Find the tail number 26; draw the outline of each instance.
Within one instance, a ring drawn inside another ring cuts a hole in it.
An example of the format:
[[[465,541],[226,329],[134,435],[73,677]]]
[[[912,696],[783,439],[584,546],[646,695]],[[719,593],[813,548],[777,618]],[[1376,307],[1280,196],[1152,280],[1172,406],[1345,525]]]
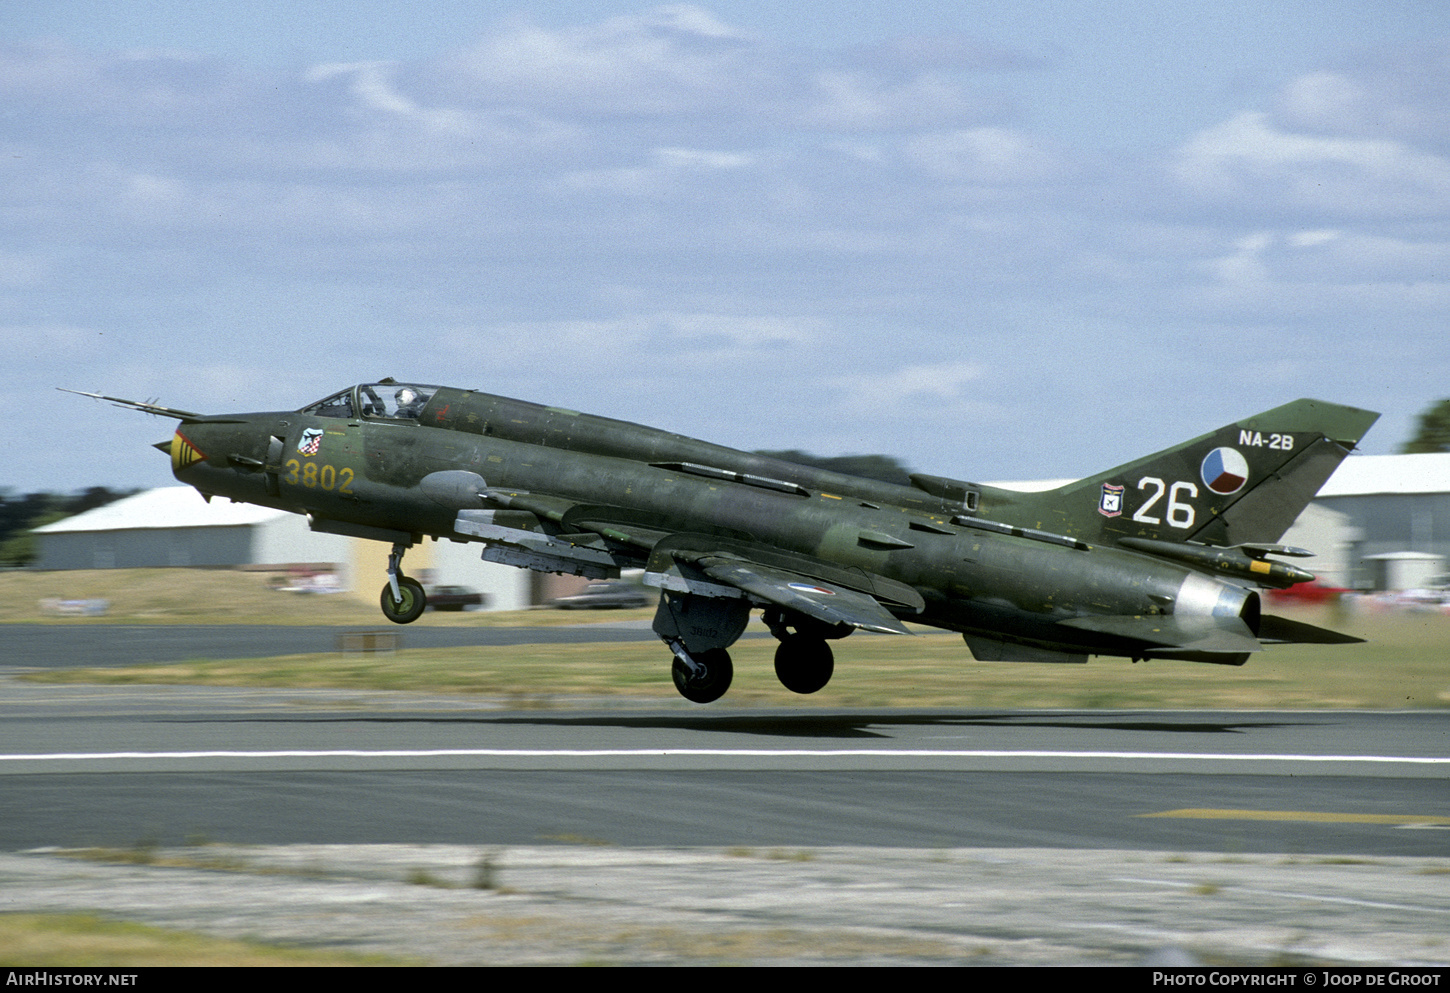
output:
[[[1168,526],[1180,529],[1190,529],[1195,522],[1195,508],[1188,500],[1197,497],[1199,491],[1195,483],[1184,481],[1175,481],[1170,485],[1155,477],[1144,477],[1137,482],[1138,491],[1153,490],[1147,499],[1132,516],[1133,521],[1156,526],[1164,522],[1153,512],[1167,495],[1166,515]]]

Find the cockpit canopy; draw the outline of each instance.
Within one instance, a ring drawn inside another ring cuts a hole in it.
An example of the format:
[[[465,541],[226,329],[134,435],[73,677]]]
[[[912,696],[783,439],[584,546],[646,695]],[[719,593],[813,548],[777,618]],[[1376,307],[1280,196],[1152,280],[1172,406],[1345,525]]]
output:
[[[350,418],[361,417],[396,420],[416,420],[438,387],[431,385],[399,383],[389,379],[379,382],[358,385],[339,392],[304,408],[300,412],[320,417]]]

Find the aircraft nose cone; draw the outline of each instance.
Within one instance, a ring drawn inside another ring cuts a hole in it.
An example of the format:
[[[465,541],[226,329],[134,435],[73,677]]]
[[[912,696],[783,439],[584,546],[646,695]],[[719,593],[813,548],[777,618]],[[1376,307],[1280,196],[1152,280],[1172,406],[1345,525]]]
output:
[[[175,438],[170,438],[165,441],[153,444],[153,447],[167,455],[170,456],[172,452],[172,443]]]

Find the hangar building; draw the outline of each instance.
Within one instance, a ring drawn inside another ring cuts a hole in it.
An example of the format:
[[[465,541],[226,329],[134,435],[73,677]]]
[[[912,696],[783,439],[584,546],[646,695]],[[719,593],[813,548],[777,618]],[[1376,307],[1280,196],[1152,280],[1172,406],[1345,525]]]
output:
[[[380,543],[311,531],[302,515],[215,498],[208,504],[192,486],[175,486],[146,491],[93,510],[35,529],[39,554],[33,568],[47,570],[178,567],[307,569],[337,573],[343,588],[374,600],[385,578],[388,547]],[[487,594],[490,609],[517,609],[531,603],[530,573],[480,560],[477,545],[428,541],[408,551],[407,572],[432,585],[450,584],[470,587]]]
[[[1445,573],[1450,556],[1450,453],[1348,457],[1323,487],[1315,501],[1285,537],[1283,541],[1321,552],[1319,560],[1307,560],[1305,566],[1330,585],[1361,589],[1402,589],[1424,585],[1426,581]],[[1344,523],[1337,541],[1344,562],[1335,573],[1328,568],[1329,546],[1311,537],[1297,538],[1315,511],[1342,515]]]

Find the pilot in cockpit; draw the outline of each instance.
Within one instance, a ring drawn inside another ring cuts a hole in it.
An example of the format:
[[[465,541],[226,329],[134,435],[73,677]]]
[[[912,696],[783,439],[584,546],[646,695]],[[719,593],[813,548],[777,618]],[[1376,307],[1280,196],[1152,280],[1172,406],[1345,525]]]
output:
[[[395,417],[416,419],[420,414],[424,405],[424,400],[417,391],[409,387],[403,387],[396,392],[395,397],[397,405],[395,413]]]

